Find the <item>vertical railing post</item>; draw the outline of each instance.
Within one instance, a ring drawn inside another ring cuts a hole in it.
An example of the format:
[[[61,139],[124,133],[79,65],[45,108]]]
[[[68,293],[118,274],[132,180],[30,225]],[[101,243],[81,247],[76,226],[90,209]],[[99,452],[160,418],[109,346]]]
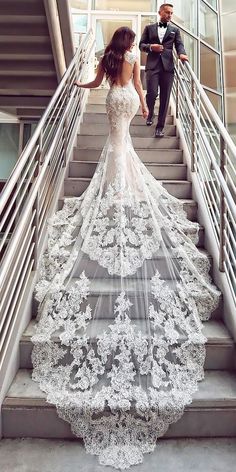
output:
[[[34,232],[33,239],[34,246],[33,255],[33,261],[34,259],[33,267],[33,271],[37,270],[39,256],[39,250],[38,246],[39,242],[39,189],[32,208],[34,214],[33,223]],[[35,180],[39,174],[40,169],[40,165],[42,161],[42,131],[41,131],[39,136],[38,145],[38,150],[35,156],[35,160],[37,164],[35,170],[34,175]]]
[[[176,119],[180,118],[179,117],[179,61],[177,58],[177,66],[176,83]]]
[[[225,246],[225,226],[226,206],[224,193],[221,187],[220,192],[220,234],[219,261],[219,269],[222,273],[223,272],[225,271],[224,266],[225,256],[224,252]],[[222,174],[225,179],[226,175],[225,168],[226,163],[225,150],[225,143],[223,138],[221,134],[220,137],[220,166]]]
[[[64,138],[63,155],[63,167],[65,167],[67,162],[67,155],[68,137],[68,112],[67,112],[65,117],[63,134]],[[70,80],[68,79],[66,83],[66,96],[65,105],[67,108],[68,100],[69,102],[70,86]]]
[[[195,121],[193,116],[191,113],[191,171],[194,172],[195,170],[195,156],[196,152],[195,133]],[[193,78],[191,78],[191,101],[193,106],[195,106],[195,86]]]

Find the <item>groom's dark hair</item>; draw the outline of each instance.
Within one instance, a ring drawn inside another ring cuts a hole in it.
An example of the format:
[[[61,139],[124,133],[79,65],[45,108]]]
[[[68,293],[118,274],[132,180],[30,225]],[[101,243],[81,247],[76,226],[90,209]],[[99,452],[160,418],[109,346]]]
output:
[[[168,7],[174,8],[172,4],[168,3],[165,3],[161,5],[159,9],[160,10],[164,8],[166,6],[170,6]]]

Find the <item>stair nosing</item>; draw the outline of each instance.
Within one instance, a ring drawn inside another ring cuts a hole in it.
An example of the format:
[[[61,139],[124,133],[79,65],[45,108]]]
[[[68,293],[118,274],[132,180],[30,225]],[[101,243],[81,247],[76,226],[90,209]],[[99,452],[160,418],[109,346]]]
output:
[[[213,333],[212,337],[208,337],[207,340],[206,345],[211,346],[224,347],[228,346],[230,347],[235,345],[234,341],[228,332],[227,338],[220,334],[218,338]],[[25,333],[29,330],[31,330],[31,334],[22,334],[20,341],[20,343],[28,343],[32,344],[31,338],[35,329],[37,322],[35,319],[31,319],[25,331]],[[211,320],[203,322],[203,335],[206,327],[211,328],[212,324],[216,326],[216,325],[220,328],[224,329],[225,326],[223,322],[218,320]],[[103,318],[100,322],[106,322],[106,324],[111,324],[114,320],[111,318]],[[52,338],[57,342],[58,337],[56,336]],[[135,323],[137,320],[133,320],[135,325]],[[205,333],[206,338],[208,333]]]
[[[187,164],[183,163],[168,163],[162,162],[164,163],[158,163],[150,161],[145,161],[145,166],[150,166],[150,165],[158,167],[164,167],[162,166],[173,167],[186,168],[187,166]],[[77,159],[79,160],[71,160],[70,163],[90,164],[98,165],[98,161],[88,160],[81,160]]]
[[[194,395],[191,403],[185,407],[185,411],[190,410],[198,409],[202,410],[207,409],[214,410],[219,408],[226,409],[236,409],[236,386],[232,396],[228,398],[223,392],[222,397],[218,396],[217,395],[217,389],[213,387],[213,392],[216,396],[215,397],[204,397],[204,391],[201,392],[201,386],[204,382],[211,382],[210,375],[219,375],[222,385],[224,382],[224,376],[226,375],[235,377],[236,373],[232,370],[225,371],[217,370],[213,371],[205,371],[204,379],[198,383],[198,388]],[[18,409],[23,407],[23,406],[31,408],[37,407],[44,408],[51,408],[56,409],[56,406],[47,402],[45,392],[37,393],[34,398],[28,393],[26,392],[25,396],[21,395],[17,396],[9,395],[7,394],[3,403],[3,409]],[[35,383],[31,377],[32,369],[18,369],[22,372],[28,372],[27,382]],[[202,394],[202,398],[198,396]],[[38,386],[37,381],[36,384]]]

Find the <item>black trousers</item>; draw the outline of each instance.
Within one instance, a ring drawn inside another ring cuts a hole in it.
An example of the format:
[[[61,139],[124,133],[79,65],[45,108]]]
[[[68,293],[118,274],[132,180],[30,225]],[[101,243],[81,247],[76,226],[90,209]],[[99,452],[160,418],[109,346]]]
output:
[[[159,128],[163,128],[165,124],[165,121],[168,109],[169,101],[174,78],[174,72],[165,71],[162,65],[160,65],[157,70],[146,70],[146,82],[147,88],[146,101],[150,116],[152,115],[154,110],[155,102],[159,90],[159,110],[157,124],[156,126]]]

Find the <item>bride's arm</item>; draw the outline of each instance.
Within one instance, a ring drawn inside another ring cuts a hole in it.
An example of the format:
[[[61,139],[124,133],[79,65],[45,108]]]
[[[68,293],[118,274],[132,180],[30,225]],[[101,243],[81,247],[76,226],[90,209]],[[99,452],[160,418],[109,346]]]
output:
[[[94,88],[98,87],[101,83],[103,79],[104,75],[104,71],[102,67],[101,63],[99,63],[96,76],[94,80],[88,83],[82,83],[78,81],[74,82],[74,85],[84,88]]]
[[[134,65],[133,74],[134,85],[137,92],[139,96],[142,110],[143,117],[146,118],[148,115],[148,110],[145,102],[143,89],[140,77],[140,68],[139,63],[137,60]]]

